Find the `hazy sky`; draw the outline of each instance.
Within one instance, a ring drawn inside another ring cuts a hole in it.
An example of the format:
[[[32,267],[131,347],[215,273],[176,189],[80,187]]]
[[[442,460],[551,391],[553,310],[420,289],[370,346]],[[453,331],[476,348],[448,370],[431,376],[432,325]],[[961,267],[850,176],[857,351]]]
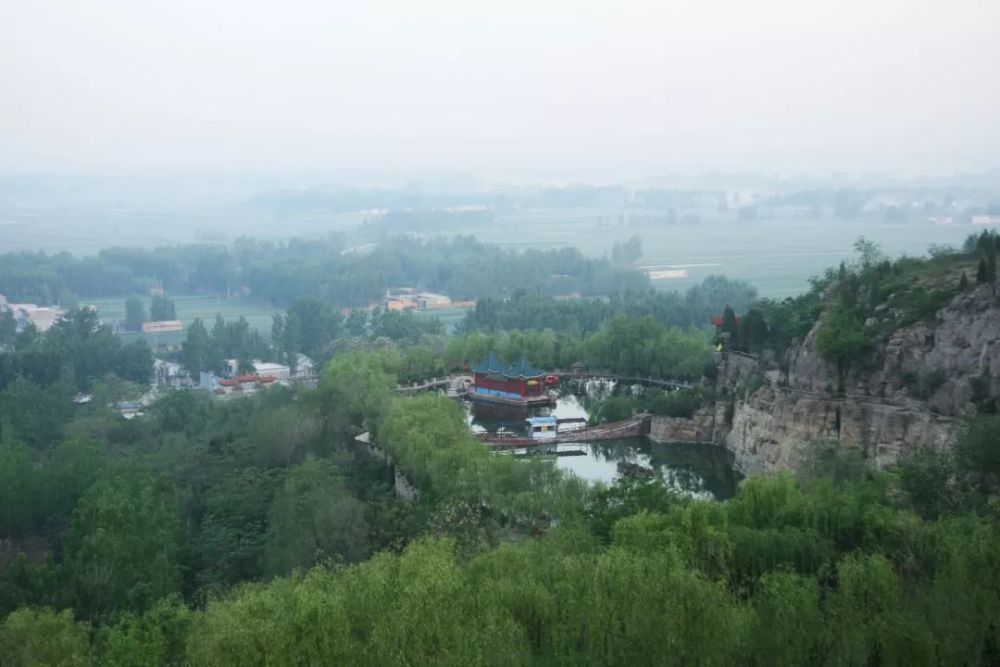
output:
[[[425,0],[291,0],[260,2],[249,0],[0,0],[0,168],[202,167],[518,170],[639,174],[690,168],[782,171],[885,170],[943,173],[1000,166],[1000,0],[610,0],[605,2]]]

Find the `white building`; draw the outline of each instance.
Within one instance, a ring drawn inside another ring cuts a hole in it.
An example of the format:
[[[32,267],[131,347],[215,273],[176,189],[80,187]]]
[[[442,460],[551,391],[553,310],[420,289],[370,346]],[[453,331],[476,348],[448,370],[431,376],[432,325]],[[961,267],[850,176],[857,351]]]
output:
[[[254,359],[253,363],[255,374],[262,377],[272,377],[278,380],[289,380],[291,376],[290,368],[286,365],[269,362],[264,362]]]
[[[179,387],[190,385],[191,381],[187,373],[180,364],[163,360],[157,359],[154,362],[154,377],[156,385],[160,386]]]
[[[315,364],[311,358],[301,353],[297,355],[295,376],[296,378],[309,377],[315,376],[316,372]]]
[[[263,377],[267,376],[272,377],[277,380],[288,380],[291,376],[290,368],[286,365],[269,362],[264,362],[260,360],[253,360],[251,363],[253,367],[253,371],[251,374]],[[225,361],[223,372],[223,376],[227,378],[234,378],[239,376],[239,361],[236,359],[229,359]]]
[[[182,321],[178,320],[164,320],[162,321],[151,321],[143,322],[142,327],[143,332],[148,333],[162,333],[183,331],[184,327]]]
[[[48,307],[41,307],[31,303],[16,304],[7,303],[5,299],[0,308],[12,311],[18,331],[23,331],[28,325],[34,325],[39,331],[44,332],[51,328],[64,314],[63,309]]]

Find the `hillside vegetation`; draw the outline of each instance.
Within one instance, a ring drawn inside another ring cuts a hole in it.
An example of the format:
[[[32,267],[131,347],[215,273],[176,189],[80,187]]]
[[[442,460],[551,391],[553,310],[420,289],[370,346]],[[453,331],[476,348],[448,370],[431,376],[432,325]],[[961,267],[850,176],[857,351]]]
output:
[[[992,665],[1000,660],[1000,419],[984,407],[964,422],[953,449],[923,451],[875,471],[856,449],[817,445],[798,473],[749,478],[726,503],[679,496],[657,481],[589,485],[542,461],[493,456],[470,432],[460,409],[443,396],[398,397],[396,384],[423,371],[461,365],[487,347],[560,364],[572,358],[629,372],[698,377],[715,369],[706,332],[676,328],[651,315],[612,314],[590,331],[471,331],[435,349],[437,334],[395,319],[377,325],[413,334],[373,338],[369,322],[346,339],[329,331],[360,323],[328,319],[322,304],[301,303],[280,321],[319,348],[336,348],[315,390],[269,389],[239,400],[216,400],[195,391],[169,391],[138,418],[126,421],[108,407],[110,398],[132,390],[116,376],[131,353],[115,347],[108,331],[78,310],[49,333],[15,337],[4,358],[0,405],[0,662],[5,665],[517,664]],[[757,304],[765,330],[756,317],[725,318],[730,343],[767,357],[798,325],[840,311],[850,317],[853,333],[874,342],[878,327],[868,313],[903,323],[912,313],[894,300],[940,267],[941,290],[962,290],[960,270],[990,250],[974,247],[921,262],[881,260],[832,272],[801,300]],[[661,397],[663,413],[690,414],[707,396],[700,387]],[[419,498],[407,503],[393,493],[397,470],[419,488]],[[232,336],[224,325],[204,339],[210,359]],[[367,431],[391,465],[354,439]],[[633,406],[608,403],[597,410],[608,419]],[[68,399],[84,388],[100,398],[79,406]]]
[[[358,351],[335,358],[316,393],[267,392],[254,399],[220,404],[180,391],[159,402],[150,418],[121,423],[99,411],[77,416],[63,441],[25,445],[6,437],[2,445],[4,536],[28,552],[7,562],[0,580],[0,645],[6,664],[428,664],[991,664],[997,660],[1000,583],[993,561],[999,548],[995,422],[972,425],[955,457],[927,458],[879,473],[842,454],[819,458],[807,475],[750,479],[727,504],[678,497],[654,482],[589,487],[544,464],[492,456],[471,436],[457,407],[442,397],[393,398],[392,357]],[[390,494],[391,471],[356,447],[352,437],[369,429],[422,491],[419,502],[404,504]]]

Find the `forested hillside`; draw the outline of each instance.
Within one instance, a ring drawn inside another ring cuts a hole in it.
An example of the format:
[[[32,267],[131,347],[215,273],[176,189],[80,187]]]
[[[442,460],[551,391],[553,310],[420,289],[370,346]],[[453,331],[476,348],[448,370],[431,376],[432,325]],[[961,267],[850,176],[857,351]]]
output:
[[[167,390],[139,417],[125,421],[111,403],[145,390],[152,358],[144,344],[124,345],[86,309],[74,311],[47,333],[0,331],[0,620],[0,662],[5,665],[453,664],[988,665],[1000,662],[1000,503],[1000,424],[986,401],[962,421],[953,447],[917,452],[876,470],[862,449],[815,443],[796,472],[747,479],[728,502],[699,499],[670,490],[660,478],[591,485],[542,459],[493,455],[473,434],[454,400],[430,394],[401,398],[396,385],[467,366],[488,351],[552,368],[578,362],[623,373],[687,379],[692,389],[619,394],[595,406],[596,419],[616,420],[640,407],[659,414],[689,415],[705,402],[723,399],[712,343],[705,329],[682,327],[754,293],[740,284],[714,278],[700,290],[681,295],[630,294],[566,305],[539,295],[519,294],[470,314],[462,332],[452,337],[406,313],[342,317],[319,299],[297,299],[275,322],[275,355],[308,349],[327,361],[316,389],[275,387],[224,401],[193,390]],[[850,308],[865,332],[881,331],[864,309],[907,327],[909,271],[985,264],[980,285],[938,284],[941,290],[989,290],[990,249],[974,240],[968,249],[927,261],[862,262],[818,280],[812,293],[780,303],[753,301],[738,322],[730,309],[722,319],[720,340],[740,359],[769,358],[795,346],[795,330],[827,325],[824,307]],[[246,327],[222,323],[189,337],[179,354],[183,363],[212,366],[227,355],[250,355]],[[536,313],[551,305],[577,318],[565,326],[541,327]],[[856,275],[896,287],[878,301],[871,287],[846,292]],[[418,490],[412,501],[396,495],[397,472]],[[355,440],[366,431],[376,450]]]
[[[492,456],[471,436],[456,405],[442,397],[394,398],[393,356],[356,351],[335,357],[316,392],[266,391],[257,398],[220,403],[190,392],[175,392],[157,403],[149,417],[125,422],[98,409],[76,415],[60,439],[26,444],[8,435],[2,440],[4,568],[0,581],[0,650],[7,664],[505,664],[991,664],[999,658],[1000,578],[996,575],[998,482],[962,452],[975,452],[975,432],[955,459],[916,460],[880,473],[845,455],[819,456],[807,475],[748,480],[730,503],[685,499],[650,481],[590,487],[544,464]],[[423,492],[417,503],[400,502],[391,492],[391,470],[356,446],[353,435],[368,429]]]

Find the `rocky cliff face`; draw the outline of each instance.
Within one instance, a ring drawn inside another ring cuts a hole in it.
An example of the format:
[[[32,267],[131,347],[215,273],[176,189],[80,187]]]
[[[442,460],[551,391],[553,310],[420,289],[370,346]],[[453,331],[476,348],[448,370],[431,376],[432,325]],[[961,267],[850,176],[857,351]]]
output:
[[[716,403],[687,420],[655,418],[650,436],[663,441],[708,442],[723,445],[732,451],[741,470],[748,473],[797,468],[810,445],[824,441],[860,448],[879,466],[892,462],[908,451],[923,447],[944,448],[953,444],[960,418],[976,397],[1000,395],[1000,299],[991,286],[986,285],[961,293],[939,311],[934,322],[915,324],[892,331],[877,342],[872,358],[856,364],[843,383],[843,393],[835,369],[821,358],[815,345],[819,321],[802,341],[787,352],[784,374],[768,362],[736,354],[720,355]]]

